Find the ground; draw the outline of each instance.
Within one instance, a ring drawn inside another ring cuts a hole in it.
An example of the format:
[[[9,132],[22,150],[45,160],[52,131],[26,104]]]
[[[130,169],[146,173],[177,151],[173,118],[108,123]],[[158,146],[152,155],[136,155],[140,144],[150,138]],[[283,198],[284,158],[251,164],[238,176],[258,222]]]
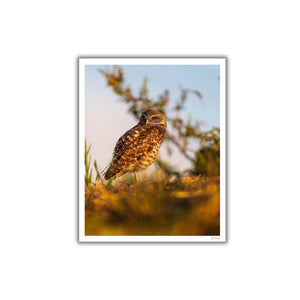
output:
[[[106,185],[100,181],[90,189],[86,188],[85,195],[85,235],[89,236],[106,235],[220,235],[220,180],[218,176],[213,178],[194,176],[196,177],[186,177],[175,180],[164,179],[156,181],[152,180],[148,180],[137,183],[120,182],[113,185]]]

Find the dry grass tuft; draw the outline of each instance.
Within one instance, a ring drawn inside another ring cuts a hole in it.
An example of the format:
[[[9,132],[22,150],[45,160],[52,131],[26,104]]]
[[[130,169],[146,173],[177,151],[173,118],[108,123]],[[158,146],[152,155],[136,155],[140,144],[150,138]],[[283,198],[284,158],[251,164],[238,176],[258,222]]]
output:
[[[85,191],[85,234],[90,236],[105,235],[220,235],[220,184],[219,177],[210,178],[200,177],[186,177],[173,181],[166,179],[156,181],[147,181],[133,184],[119,183],[114,186],[105,186],[101,181]]]

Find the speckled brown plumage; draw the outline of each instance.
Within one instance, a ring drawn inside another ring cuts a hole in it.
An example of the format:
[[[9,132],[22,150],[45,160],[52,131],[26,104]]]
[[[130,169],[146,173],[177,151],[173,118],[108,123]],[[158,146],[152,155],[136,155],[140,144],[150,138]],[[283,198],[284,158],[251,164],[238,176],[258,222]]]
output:
[[[138,124],[124,134],[118,141],[114,150],[112,161],[104,175],[105,179],[116,178],[130,171],[134,172],[145,169],[152,164],[156,157],[165,135],[167,126],[165,116],[161,113],[154,110],[150,110],[143,113]]]

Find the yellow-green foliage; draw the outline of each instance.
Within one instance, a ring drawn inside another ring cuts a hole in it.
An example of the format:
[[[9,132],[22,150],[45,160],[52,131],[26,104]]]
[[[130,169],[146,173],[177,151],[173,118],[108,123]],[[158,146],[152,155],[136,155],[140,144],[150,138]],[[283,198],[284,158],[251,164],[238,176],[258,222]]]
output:
[[[220,235],[220,190],[219,177],[211,178],[204,178],[197,176],[194,177],[186,177],[179,180],[173,181],[166,179],[158,181],[147,181],[129,185],[125,183],[120,183],[115,186],[105,186],[101,181],[90,188],[86,188],[85,195],[85,235],[97,235]]]
[[[85,186],[90,187],[92,183],[92,175],[91,162],[91,158],[89,154],[91,146],[91,144],[87,149],[87,145],[86,140],[85,138]]]

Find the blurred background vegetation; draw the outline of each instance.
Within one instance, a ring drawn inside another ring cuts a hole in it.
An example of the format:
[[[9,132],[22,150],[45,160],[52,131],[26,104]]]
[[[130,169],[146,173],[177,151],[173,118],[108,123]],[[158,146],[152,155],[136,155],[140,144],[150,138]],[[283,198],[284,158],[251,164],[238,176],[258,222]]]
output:
[[[200,91],[188,89],[180,88],[181,94],[180,99],[171,107],[170,94],[168,90],[163,91],[158,97],[158,99],[150,99],[147,85],[148,81],[145,77],[143,84],[136,96],[131,89],[126,83],[124,73],[122,67],[116,66],[110,71],[99,70],[106,79],[107,83],[116,94],[120,96],[121,101],[127,104],[129,113],[138,121],[143,111],[154,109],[160,111],[166,116],[168,127],[166,136],[164,142],[166,144],[168,152],[172,153],[174,147],[187,159],[191,162],[192,168],[186,171],[194,175],[211,176],[219,176],[220,172],[220,129],[215,127],[208,131],[202,131],[199,120],[193,122],[189,118],[186,122],[181,114],[185,107],[189,94],[193,93],[201,101],[203,97]],[[179,177],[182,175],[171,165],[159,157],[156,160],[156,165],[163,170],[168,176],[173,175]],[[198,148],[195,151],[195,144]]]
[[[158,155],[155,161],[158,170],[151,180],[135,183],[129,175],[120,180],[104,183],[95,160],[92,167],[89,153],[91,145],[87,146],[85,141],[85,163],[86,169],[85,180],[86,190],[85,194],[86,208],[86,235],[219,235],[220,229],[220,138],[220,128],[214,127],[207,131],[202,131],[199,120],[194,122],[190,119],[186,120],[182,117],[182,112],[191,93],[197,96],[200,102],[204,100],[200,91],[180,88],[181,96],[175,104],[171,106],[170,93],[166,90],[156,99],[150,99],[146,79],[136,95],[126,83],[125,77],[122,67],[114,66],[110,71],[100,70],[101,74],[105,77],[107,84],[120,98],[128,107],[128,111],[137,121],[143,111],[154,109],[160,111],[166,116],[168,127],[164,142],[169,154],[176,149],[187,159],[191,162],[191,168],[182,172],[177,171],[169,162],[165,161]],[[96,180],[92,181],[93,167],[96,173]]]

